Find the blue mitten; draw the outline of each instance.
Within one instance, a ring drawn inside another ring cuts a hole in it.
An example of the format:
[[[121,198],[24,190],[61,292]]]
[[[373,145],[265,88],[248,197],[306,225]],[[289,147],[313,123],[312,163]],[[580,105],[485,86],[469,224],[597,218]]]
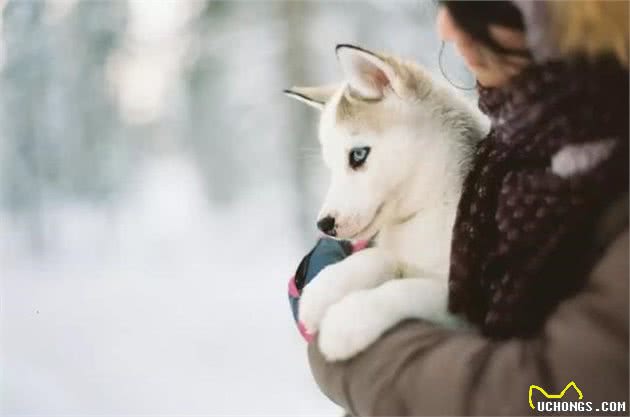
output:
[[[294,319],[302,336],[309,342],[312,340],[313,336],[307,332],[304,326],[299,321],[299,302],[301,293],[304,287],[315,278],[322,269],[327,266],[333,264],[342,260],[354,252],[362,249],[367,246],[367,242],[361,241],[354,244],[349,241],[336,240],[331,238],[321,238],[314,247],[302,260],[295,274],[289,281],[289,299]]]

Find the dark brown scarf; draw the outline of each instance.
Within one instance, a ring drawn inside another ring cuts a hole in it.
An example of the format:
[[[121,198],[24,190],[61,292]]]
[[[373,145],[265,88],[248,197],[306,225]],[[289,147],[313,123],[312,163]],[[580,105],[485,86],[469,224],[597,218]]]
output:
[[[558,302],[581,289],[596,259],[593,249],[594,223],[605,207],[628,191],[628,71],[612,61],[603,61],[596,63],[576,62],[572,64],[549,63],[528,68],[506,88],[494,89],[480,88],[479,106],[492,120],[492,131],[478,148],[472,170],[466,179],[453,233],[450,275],[449,309],[479,326],[486,335],[499,338],[530,335],[537,330]],[[559,176],[551,170],[553,156],[567,145],[581,145],[604,143],[611,144],[610,153],[588,170],[568,177]]]

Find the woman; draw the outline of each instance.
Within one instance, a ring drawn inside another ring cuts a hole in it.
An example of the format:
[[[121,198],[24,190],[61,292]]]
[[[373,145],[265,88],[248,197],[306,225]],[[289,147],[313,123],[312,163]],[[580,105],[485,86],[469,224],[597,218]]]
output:
[[[445,330],[424,322],[410,321],[398,325],[365,352],[346,362],[326,363],[314,342],[308,346],[311,369],[323,392],[354,415],[410,415],[443,414],[526,415],[534,413],[527,398],[532,384],[550,393],[559,393],[571,380],[582,390],[584,407],[601,408],[601,402],[625,401],[624,415],[628,413],[628,141],[627,2],[520,2],[443,2],[437,21],[443,40],[453,42],[478,80],[481,109],[492,119],[492,131],[480,147],[461,200],[453,233],[449,308],[477,325],[481,332]],[[568,392],[569,400],[579,400]]]

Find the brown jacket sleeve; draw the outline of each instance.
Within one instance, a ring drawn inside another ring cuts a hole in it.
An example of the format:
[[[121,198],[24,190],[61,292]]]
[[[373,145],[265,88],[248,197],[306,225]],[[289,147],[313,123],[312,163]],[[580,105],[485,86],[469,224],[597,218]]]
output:
[[[572,380],[583,391],[584,401],[592,401],[594,409],[603,401],[627,401],[624,414],[628,416],[628,335],[628,233],[627,229],[608,246],[583,291],[560,305],[537,338],[527,340],[493,341],[474,333],[440,329],[424,322],[410,321],[401,324],[388,333],[366,351],[347,362],[326,363],[314,342],[309,347],[309,359],[315,379],[325,394],[354,415],[526,415],[537,414],[528,405],[528,388],[534,383],[550,393],[558,393]]]

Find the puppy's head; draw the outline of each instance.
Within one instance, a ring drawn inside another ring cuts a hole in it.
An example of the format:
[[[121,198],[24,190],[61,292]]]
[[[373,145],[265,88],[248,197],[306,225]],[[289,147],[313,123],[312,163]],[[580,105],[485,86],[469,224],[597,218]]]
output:
[[[335,86],[307,87],[296,87],[285,91],[288,95],[322,111],[318,132],[324,161],[331,173],[331,184],[317,220],[318,228],[328,235],[350,239],[365,239],[373,237],[381,227],[396,216],[396,203],[404,189],[403,184],[418,167],[416,157],[420,144],[414,138],[418,123],[422,123],[419,106],[423,97],[428,94],[431,86],[427,75],[414,65],[387,56],[349,45],[339,45],[336,50],[338,59],[345,76],[345,82]]]

